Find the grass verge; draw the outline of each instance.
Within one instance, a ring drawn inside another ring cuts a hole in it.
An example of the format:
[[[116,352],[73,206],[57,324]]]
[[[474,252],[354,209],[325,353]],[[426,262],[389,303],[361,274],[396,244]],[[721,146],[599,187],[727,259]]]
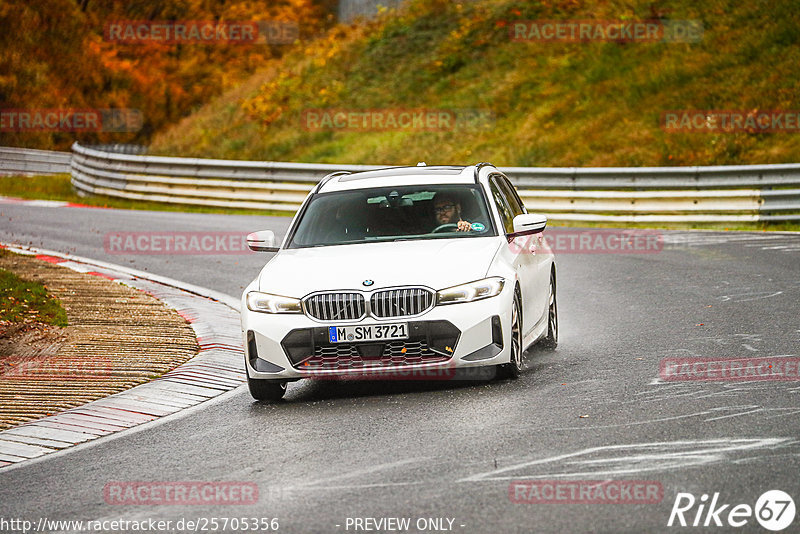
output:
[[[65,311],[58,300],[49,295],[45,286],[39,283],[25,280],[8,270],[0,269],[0,323],[38,322],[56,326],[67,326],[67,316]],[[0,249],[0,255],[7,255],[12,253]]]

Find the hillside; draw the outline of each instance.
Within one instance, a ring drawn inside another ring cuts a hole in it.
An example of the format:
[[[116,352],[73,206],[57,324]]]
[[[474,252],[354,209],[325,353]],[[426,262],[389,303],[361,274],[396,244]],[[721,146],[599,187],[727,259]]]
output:
[[[169,155],[291,161],[357,163],[469,163],[485,160],[501,165],[544,166],[619,166],[772,163],[800,161],[800,132],[667,132],[662,126],[662,112],[669,110],[800,110],[800,79],[795,72],[800,60],[800,7],[795,0],[739,2],[735,0],[667,1],[655,5],[650,1],[484,1],[412,0],[402,12],[389,11],[376,22],[332,28],[326,37],[302,43],[280,59],[271,61],[244,83],[212,101],[181,122],[155,137],[151,151]],[[585,42],[513,41],[508,30],[516,21],[573,20],[675,21],[697,20],[704,30],[699,42],[589,41]],[[456,127],[424,130],[316,128],[319,110],[394,110],[407,109],[444,110],[456,123]]]

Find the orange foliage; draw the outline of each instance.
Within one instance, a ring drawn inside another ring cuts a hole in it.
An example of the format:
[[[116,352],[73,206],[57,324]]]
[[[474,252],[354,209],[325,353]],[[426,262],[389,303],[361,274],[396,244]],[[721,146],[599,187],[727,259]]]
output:
[[[16,109],[87,109],[132,108],[141,111],[145,123],[141,131],[129,133],[92,132],[0,132],[0,145],[65,149],[76,139],[85,142],[146,144],[155,132],[176,122],[213,97],[245,79],[269,60],[282,54],[288,46],[275,44],[184,43],[142,42],[126,44],[106,40],[103,27],[113,21],[227,21],[231,22],[286,21],[297,22],[301,41],[320,33],[332,24],[332,0],[171,0],[142,0],[135,2],[120,0],[4,0],[0,5],[0,52],[0,107]]]

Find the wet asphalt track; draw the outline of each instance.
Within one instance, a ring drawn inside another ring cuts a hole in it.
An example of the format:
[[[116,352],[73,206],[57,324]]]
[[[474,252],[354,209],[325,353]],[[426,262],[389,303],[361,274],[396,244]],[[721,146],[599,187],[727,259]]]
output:
[[[279,518],[281,532],[355,532],[347,518],[407,517],[452,519],[453,532],[660,532],[701,530],[666,526],[677,492],[719,494],[720,503],[753,505],[765,490],[782,489],[800,503],[800,381],[664,383],[658,380],[660,360],[667,357],[753,357],[800,354],[800,235],[668,232],[664,250],[656,254],[561,254],[558,259],[561,342],[556,352],[528,351],[526,372],[516,381],[467,383],[367,382],[290,384],[285,402],[269,405],[255,404],[244,387],[181,415],[15,468],[0,470],[0,519],[130,520],[229,517]],[[103,250],[103,236],[110,231],[248,231],[270,228],[283,235],[290,219],[280,218],[1,205],[0,239],[99,259],[175,278],[237,296],[267,258],[253,254],[208,256],[116,255]],[[245,481],[259,485],[258,504],[236,506],[130,506],[105,504],[102,489],[111,481]],[[661,483],[664,500],[653,504],[516,504],[509,499],[509,482],[526,478],[549,480],[646,480]],[[767,532],[752,518],[736,532]],[[800,530],[797,520],[786,532]],[[686,517],[693,521],[697,506]]]

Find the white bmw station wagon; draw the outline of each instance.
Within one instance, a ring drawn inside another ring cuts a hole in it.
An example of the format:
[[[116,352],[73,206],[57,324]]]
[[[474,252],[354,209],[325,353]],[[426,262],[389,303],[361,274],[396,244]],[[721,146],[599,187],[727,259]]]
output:
[[[552,349],[558,342],[555,260],[543,237],[547,217],[528,213],[508,178],[492,165],[484,163],[469,167],[437,166],[396,167],[357,173],[339,172],[328,175],[316,185],[297,212],[281,245],[276,247],[271,230],[249,234],[248,245],[255,251],[277,252],[243,293],[241,315],[249,389],[255,400],[278,400],[285,394],[287,382],[307,378],[354,376],[381,379],[447,370],[492,366],[504,377],[518,377],[523,365],[523,351],[537,341]]]

